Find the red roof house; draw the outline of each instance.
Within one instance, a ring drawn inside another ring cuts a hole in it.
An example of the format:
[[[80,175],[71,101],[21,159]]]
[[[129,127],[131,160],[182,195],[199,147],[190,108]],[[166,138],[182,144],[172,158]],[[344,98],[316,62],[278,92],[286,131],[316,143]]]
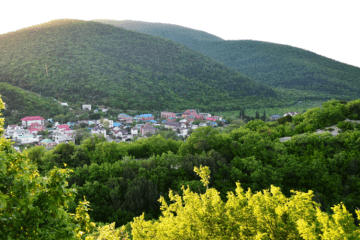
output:
[[[42,126],[44,126],[44,123],[45,119],[39,116],[29,116],[21,119],[22,121],[22,126],[27,127],[34,123],[37,123],[41,125]]]

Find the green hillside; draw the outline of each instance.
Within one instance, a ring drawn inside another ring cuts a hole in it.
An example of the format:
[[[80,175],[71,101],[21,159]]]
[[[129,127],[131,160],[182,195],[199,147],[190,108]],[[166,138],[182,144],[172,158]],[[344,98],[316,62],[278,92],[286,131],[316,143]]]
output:
[[[92,21],[113,25],[117,27],[121,27],[125,29],[143,33],[161,37],[180,43],[190,48],[194,49],[199,42],[216,41],[223,41],[223,39],[214,35],[210,34],[206,32],[184,27],[177,25],[172,24],[156,23],[145,22],[141,21],[124,20],[122,21],[97,19]]]
[[[273,87],[277,87],[287,89],[294,89],[301,90],[305,95],[332,98],[354,99],[360,96],[360,68],[348,65],[299,48],[278,44],[248,40],[241,41],[209,42],[205,44],[198,45],[197,50],[214,59],[252,78],[257,81]]]
[[[290,89],[297,90],[298,93],[309,99],[322,99],[322,100],[334,98],[351,99],[357,99],[360,95],[360,68],[348,65],[316,54],[312,52],[290,46],[266,42],[247,40],[229,41],[213,38],[211,40],[205,41],[200,38],[195,38],[197,30],[188,29],[189,35],[180,34],[174,34],[179,26],[165,28],[162,24],[131,21],[130,24],[125,21],[112,21],[101,20],[100,22],[144,33],[163,37],[185,45],[210,57],[240,72],[261,83],[286,90]],[[181,31],[186,34],[186,29]],[[204,33],[198,30],[198,34]],[[208,36],[214,36],[209,33]]]
[[[28,116],[36,116],[38,115],[47,118],[55,115],[62,114],[67,110],[52,98],[48,97],[42,97],[38,94],[24,90],[6,83],[0,82],[0,92],[1,98],[6,105],[6,109],[2,110],[3,117],[5,117],[5,126],[9,124],[16,124],[21,122],[21,118]]]
[[[166,39],[143,34],[104,24],[77,20],[56,20],[50,22],[34,26],[11,33],[0,35],[0,81],[8,83],[47,96],[73,103],[94,103],[124,109],[162,110],[166,108],[175,110],[192,107],[200,108],[204,110],[225,110],[237,109],[241,106],[277,105],[296,101],[277,91],[256,82],[232,69],[182,45]]]

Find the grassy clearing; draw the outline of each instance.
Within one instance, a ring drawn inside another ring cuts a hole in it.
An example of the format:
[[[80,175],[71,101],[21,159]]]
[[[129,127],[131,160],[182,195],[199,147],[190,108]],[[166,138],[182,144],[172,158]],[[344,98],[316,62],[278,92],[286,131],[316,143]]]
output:
[[[281,116],[287,112],[296,112],[303,113],[309,109],[313,108],[318,107],[322,108],[322,103],[327,101],[319,102],[321,101],[305,101],[307,102],[302,101],[290,107],[282,108],[270,108],[250,109],[245,109],[245,114],[249,116],[255,117],[255,114],[257,110],[260,114],[260,116],[262,116],[265,109],[266,115],[267,116],[271,116],[275,114],[281,115]],[[230,117],[231,118],[238,118],[239,116],[239,111],[230,111],[226,112],[215,112],[215,115],[221,116],[224,118]]]

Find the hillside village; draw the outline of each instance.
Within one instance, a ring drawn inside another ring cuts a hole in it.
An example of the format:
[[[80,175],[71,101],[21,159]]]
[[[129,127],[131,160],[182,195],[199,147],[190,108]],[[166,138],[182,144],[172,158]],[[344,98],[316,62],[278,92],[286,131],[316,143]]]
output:
[[[160,118],[156,118],[151,114],[142,114],[133,116],[123,113],[118,114],[116,121],[106,118],[91,120],[83,120],[75,122],[68,122],[65,124],[61,124],[50,119],[45,119],[40,116],[28,116],[21,119],[21,125],[8,125],[5,132],[5,138],[10,138],[14,140],[16,145],[23,145],[28,144],[42,146],[49,148],[54,147],[61,143],[67,143],[71,142],[76,143],[76,138],[81,139],[83,133],[78,133],[77,129],[85,128],[87,133],[91,135],[100,135],[110,142],[128,142],[147,137],[157,134],[161,130],[171,130],[175,132],[177,136],[184,141],[190,135],[192,131],[200,127],[210,126],[214,128],[221,127],[226,128],[230,123],[220,116],[213,116],[209,113],[199,113],[194,109],[188,109],[181,113],[176,113],[162,110]],[[94,113],[103,112],[107,112],[107,107],[93,110]],[[82,105],[83,111],[91,111],[91,105]],[[273,121],[282,117],[281,115],[273,115],[268,118]],[[288,112],[283,115],[283,117],[289,115],[294,116],[299,112]],[[68,103],[62,103],[65,107]]]

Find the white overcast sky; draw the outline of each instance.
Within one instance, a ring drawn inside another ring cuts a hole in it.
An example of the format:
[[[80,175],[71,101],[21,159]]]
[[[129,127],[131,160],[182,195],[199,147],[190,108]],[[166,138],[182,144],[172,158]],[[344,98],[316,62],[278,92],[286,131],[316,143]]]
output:
[[[85,20],[100,19],[123,20],[134,20],[152,22],[169,23],[204,31],[215,35],[227,40],[240,40],[249,39],[284,44],[309,50],[321,55],[341,62],[360,67],[360,0],[347,1],[319,0],[288,0],[284,1],[272,0],[261,1],[257,0],[224,0],[220,1],[186,0],[177,1],[173,0],[117,0],[113,1],[107,0],[96,1],[70,0],[53,1],[37,0],[29,0],[7,1],[0,2],[0,34],[11,32],[26,27],[50,21],[56,19],[76,19]]]

